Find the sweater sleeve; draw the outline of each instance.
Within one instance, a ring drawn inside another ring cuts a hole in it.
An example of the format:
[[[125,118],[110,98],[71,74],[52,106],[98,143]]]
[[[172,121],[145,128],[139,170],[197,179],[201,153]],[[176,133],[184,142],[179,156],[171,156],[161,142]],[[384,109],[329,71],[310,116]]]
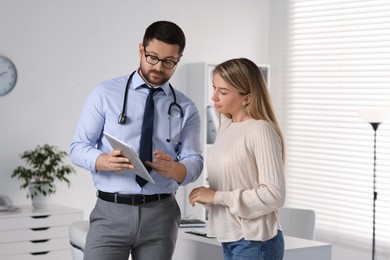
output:
[[[256,167],[255,172],[245,174],[256,174],[258,179],[258,185],[250,188],[239,188],[232,191],[217,191],[213,202],[217,205],[227,206],[232,214],[242,218],[253,219],[267,214],[274,211],[279,208],[284,204],[286,192],[285,181],[282,158],[282,148],[280,138],[270,124],[264,122],[261,128],[255,131],[250,131],[245,141],[245,145],[249,154],[248,158],[254,158]]]

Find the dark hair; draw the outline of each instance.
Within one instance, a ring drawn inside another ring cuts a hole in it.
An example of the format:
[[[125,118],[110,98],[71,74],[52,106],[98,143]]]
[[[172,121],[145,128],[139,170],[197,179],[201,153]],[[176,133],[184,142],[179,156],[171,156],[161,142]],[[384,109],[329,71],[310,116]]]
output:
[[[181,28],[172,22],[166,21],[157,21],[153,23],[146,29],[143,40],[143,44],[146,48],[151,40],[156,39],[165,43],[173,45],[179,45],[179,54],[182,54],[184,50],[186,42],[184,33]]]

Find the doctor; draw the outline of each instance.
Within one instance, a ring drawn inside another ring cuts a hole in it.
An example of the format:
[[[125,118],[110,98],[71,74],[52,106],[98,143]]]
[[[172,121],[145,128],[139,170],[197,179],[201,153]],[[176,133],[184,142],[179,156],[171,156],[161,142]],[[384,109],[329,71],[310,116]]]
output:
[[[164,260],[171,259],[174,251],[181,213],[174,195],[178,188],[194,181],[199,177],[203,167],[203,159],[201,155],[200,134],[200,118],[196,107],[192,101],[179,91],[174,89],[168,82],[173,74],[185,48],[185,35],[177,25],[168,21],[156,21],[146,29],[143,40],[139,47],[140,67],[132,74],[105,81],[97,85],[86,99],[70,148],[70,155],[73,163],[90,171],[97,191],[97,201],[90,215],[90,228],[88,233],[84,255],[84,260],[127,260],[130,253],[133,260]],[[121,151],[113,150],[103,135],[103,130],[130,145],[138,152],[155,183],[151,183],[135,176],[134,167],[129,159],[122,156]],[[146,132],[147,127],[152,136],[148,138]]]

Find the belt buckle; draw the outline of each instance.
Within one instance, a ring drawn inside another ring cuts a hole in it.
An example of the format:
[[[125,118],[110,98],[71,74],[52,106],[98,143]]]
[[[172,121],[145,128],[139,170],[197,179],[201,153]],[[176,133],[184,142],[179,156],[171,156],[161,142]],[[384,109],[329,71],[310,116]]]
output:
[[[115,193],[114,198],[114,202],[117,203],[117,197],[118,193]]]
[[[142,195],[141,199],[142,205],[145,205],[146,201],[146,196],[144,195]]]

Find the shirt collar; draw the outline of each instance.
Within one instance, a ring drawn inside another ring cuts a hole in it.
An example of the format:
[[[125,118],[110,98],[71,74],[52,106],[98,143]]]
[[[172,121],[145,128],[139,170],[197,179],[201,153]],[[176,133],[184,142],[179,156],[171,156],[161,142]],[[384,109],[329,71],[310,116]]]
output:
[[[146,84],[148,85],[142,78],[139,74],[138,69],[134,74],[132,79],[131,82],[131,88],[134,90],[138,90],[142,88],[141,86],[144,84]],[[159,87],[163,90],[166,95],[168,95],[169,91],[169,83],[167,82],[163,84],[158,86]]]

